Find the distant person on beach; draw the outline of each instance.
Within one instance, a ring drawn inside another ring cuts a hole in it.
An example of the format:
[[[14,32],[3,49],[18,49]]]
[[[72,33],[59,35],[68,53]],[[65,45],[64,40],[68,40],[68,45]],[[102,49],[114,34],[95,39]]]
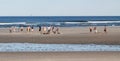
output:
[[[60,34],[59,29],[58,27],[54,27],[53,32],[55,34]]]
[[[16,31],[19,32],[19,27],[16,27]]]
[[[42,28],[43,27],[39,26],[39,32],[42,33]]]
[[[12,27],[10,27],[9,30],[10,33],[12,33]]]
[[[59,29],[60,28],[56,27],[56,33],[59,34],[60,34]]]
[[[92,27],[89,27],[90,32],[92,32]]]
[[[28,29],[29,33],[31,31],[31,27],[29,25]]]
[[[27,32],[30,32],[31,31],[31,27],[29,25],[27,28]]]
[[[44,26],[43,29],[43,34],[47,34],[47,27]]]
[[[50,34],[51,28],[51,26],[50,26],[47,28],[48,30],[47,34]]]
[[[93,29],[95,32],[95,33],[99,32],[97,30],[97,27],[93,27],[95,28]]]
[[[52,30],[53,34],[56,34],[56,27],[53,27]]]
[[[107,33],[107,29],[105,25],[104,30],[104,32]]]
[[[23,27],[20,27],[20,31],[22,32],[23,31]]]
[[[14,25],[13,30],[13,32],[16,32],[16,27]]]
[[[41,31],[41,26],[39,26],[39,31]]]
[[[28,32],[28,27],[26,27],[26,31]]]
[[[51,26],[51,30],[54,34],[55,33],[54,28],[54,26]]]
[[[32,25],[31,29],[32,33],[34,31],[34,27]]]

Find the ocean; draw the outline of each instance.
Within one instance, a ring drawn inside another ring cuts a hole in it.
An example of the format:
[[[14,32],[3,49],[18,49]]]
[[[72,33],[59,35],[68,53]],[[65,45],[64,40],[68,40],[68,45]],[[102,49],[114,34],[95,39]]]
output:
[[[55,26],[66,27],[81,26],[120,26],[120,16],[0,16],[0,27],[4,27],[19,26],[17,27],[22,26],[26,26],[30,25],[35,26],[41,26],[39,25],[44,26],[42,25],[47,26],[53,25]]]

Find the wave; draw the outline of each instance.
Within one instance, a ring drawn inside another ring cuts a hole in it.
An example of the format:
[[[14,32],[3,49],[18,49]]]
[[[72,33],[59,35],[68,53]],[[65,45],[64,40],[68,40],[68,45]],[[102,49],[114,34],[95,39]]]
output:
[[[87,23],[120,23],[120,21],[89,21],[87,22],[17,22],[7,23],[9,22],[4,23],[0,23],[0,25],[14,25],[21,24],[25,25],[29,24],[33,25],[31,24],[51,24],[60,25],[61,23],[68,24],[74,24]]]
[[[120,23],[120,21],[88,21],[88,23]]]
[[[120,26],[120,21],[90,21],[86,22],[10,22],[0,23],[0,27],[4,27],[15,26],[20,26],[18,25],[22,26],[21,25],[26,27],[26,26],[30,25],[37,26],[39,25],[44,26],[48,26],[52,25],[55,26],[53,25],[58,26],[63,26],[61,27],[70,26],[68,27],[73,26],[87,26],[91,25],[102,26],[106,26],[104,25],[110,26],[115,25],[116,26]]]
[[[66,24],[75,24],[88,23],[97,23],[95,24],[100,23],[120,23],[120,21],[90,21],[86,22],[63,22]]]
[[[14,22],[10,23],[0,23],[0,25],[19,25],[20,24],[25,25],[27,23],[25,22]]]

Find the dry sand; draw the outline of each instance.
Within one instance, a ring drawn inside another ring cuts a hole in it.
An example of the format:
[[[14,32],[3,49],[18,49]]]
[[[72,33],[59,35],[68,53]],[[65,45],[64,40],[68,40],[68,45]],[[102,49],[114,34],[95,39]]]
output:
[[[55,44],[53,43],[60,44],[90,44],[88,43],[93,44],[116,44],[120,45],[120,27],[108,27],[108,32],[106,35],[103,31],[103,28],[105,27],[98,27],[98,32],[96,35],[94,32],[92,33],[89,32],[89,28],[87,27],[64,27],[60,28],[60,33],[62,34],[55,34],[45,35],[39,34],[41,33],[37,31],[37,30],[36,28],[34,32],[29,32],[23,31],[25,32],[19,32],[9,33],[9,30],[4,28],[0,29],[0,43],[46,43]]]
[[[41,52],[37,53],[39,52],[34,53],[30,53],[26,52],[24,53],[0,53],[0,61],[120,61],[120,52],[53,52],[55,53],[51,52]]]

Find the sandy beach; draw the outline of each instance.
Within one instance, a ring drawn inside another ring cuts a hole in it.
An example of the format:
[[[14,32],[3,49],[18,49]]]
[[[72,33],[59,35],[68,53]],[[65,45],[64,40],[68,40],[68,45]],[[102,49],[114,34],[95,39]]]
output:
[[[119,45],[120,43],[120,36],[119,38],[120,34],[120,27],[108,27],[108,32],[106,35],[103,31],[103,27],[98,27],[98,32],[96,35],[94,32],[90,33],[88,27],[74,27],[76,28],[70,27],[64,27],[60,28],[60,34],[56,34],[44,35],[37,31],[39,29],[35,29],[35,31],[33,32],[29,32],[23,31],[25,32],[19,32],[9,33],[9,30],[5,28],[1,28],[0,31],[0,43],[35,43],[40,44],[38,43],[42,44],[40,43],[49,44],[112,44]],[[120,60],[119,56],[120,58],[120,52],[98,52],[92,51],[94,52],[13,52],[15,53],[9,52],[0,52],[0,60],[3,61],[118,61]]]
[[[119,61],[120,60],[119,56],[120,58],[120,52],[40,52],[32,53],[34,52],[29,53],[31,52],[17,53],[18,52],[14,53],[0,53],[0,60],[3,61]]]
[[[94,32],[90,33],[89,30],[89,28],[87,27],[61,27],[60,29],[60,33],[62,34],[52,34],[52,33],[48,35],[44,35],[39,32],[38,29],[34,29],[36,30],[33,32],[26,32],[26,30],[25,30],[22,32],[17,32],[9,33],[9,32],[8,28],[1,28],[0,31],[0,43],[37,43],[52,44],[118,44],[119,46],[120,42],[120,27],[107,27],[108,31],[108,33],[107,34],[103,32],[103,28],[105,27],[97,27],[98,31],[98,32],[96,35]]]

